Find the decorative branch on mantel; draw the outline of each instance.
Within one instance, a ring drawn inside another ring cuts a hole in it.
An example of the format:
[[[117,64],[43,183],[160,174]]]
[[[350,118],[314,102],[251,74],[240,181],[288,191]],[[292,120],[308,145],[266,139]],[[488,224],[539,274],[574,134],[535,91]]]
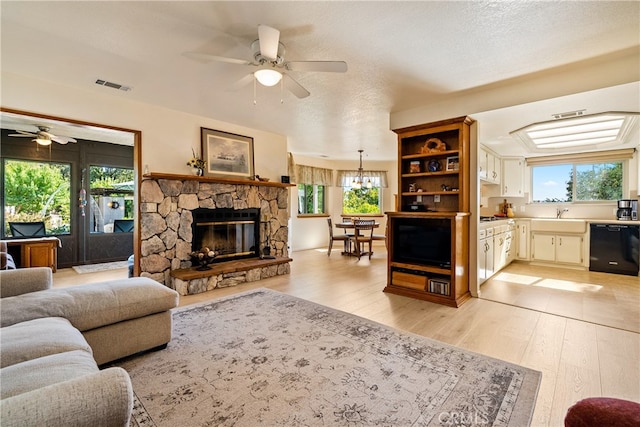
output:
[[[224,184],[245,185],[265,186],[287,188],[296,186],[296,184],[262,181],[244,179],[240,179],[216,177],[203,176],[160,173],[154,172],[142,175],[142,179],[159,179],[182,180],[195,180],[201,182],[220,183]]]

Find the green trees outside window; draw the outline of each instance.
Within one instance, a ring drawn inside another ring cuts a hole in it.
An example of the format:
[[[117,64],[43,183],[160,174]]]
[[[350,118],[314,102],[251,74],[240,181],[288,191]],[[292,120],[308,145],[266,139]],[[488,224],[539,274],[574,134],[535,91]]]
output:
[[[355,188],[345,187],[343,190],[343,214],[377,214],[381,212],[380,201],[380,187],[364,188]]]
[[[89,223],[91,233],[113,232],[114,219],[132,219],[134,215],[134,205],[133,201],[134,187],[134,169],[102,166],[89,166],[90,188],[89,210],[90,214]]]
[[[534,166],[532,170],[532,199],[534,203],[580,202],[599,201],[612,201],[622,198],[623,190],[623,162],[607,162],[605,163],[571,164]]]
[[[298,214],[321,214],[325,213],[325,186],[320,185],[298,184]]]
[[[44,221],[47,234],[51,235],[70,234],[70,221],[71,203],[70,180],[71,169],[70,164],[46,162],[4,159],[4,194],[5,236],[9,235],[9,222],[21,222]]]

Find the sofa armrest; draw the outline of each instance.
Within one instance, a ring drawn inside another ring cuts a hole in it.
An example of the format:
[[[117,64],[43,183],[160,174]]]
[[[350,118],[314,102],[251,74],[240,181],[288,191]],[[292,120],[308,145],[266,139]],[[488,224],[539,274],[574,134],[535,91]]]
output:
[[[123,368],[109,368],[98,372],[17,395],[0,401],[2,425],[4,427],[32,426],[65,427],[110,427],[115,426],[124,427],[129,426],[133,405],[133,393],[130,378]]]
[[[50,289],[53,282],[52,270],[48,267],[35,267],[12,270],[0,270],[0,298],[10,297],[27,293]]]

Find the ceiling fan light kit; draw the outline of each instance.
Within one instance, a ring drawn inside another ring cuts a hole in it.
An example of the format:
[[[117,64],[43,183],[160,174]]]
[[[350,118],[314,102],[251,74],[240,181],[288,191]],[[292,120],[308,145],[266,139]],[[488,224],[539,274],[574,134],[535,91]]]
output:
[[[268,68],[262,68],[264,69],[257,70],[254,75],[258,82],[263,85],[269,87],[273,86],[280,82],[282,78],[282,74],[276,70]]]
[[[52,141],[51,139],[41,138],[40,137],[32,140],[32,141],[36,143],[43,146],[47,146],[51,145]]]

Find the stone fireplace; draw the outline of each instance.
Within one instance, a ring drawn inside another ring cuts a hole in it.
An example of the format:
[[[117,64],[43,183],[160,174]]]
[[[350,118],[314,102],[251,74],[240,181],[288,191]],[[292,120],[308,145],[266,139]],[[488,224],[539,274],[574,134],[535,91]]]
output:
[[[183,295],[202,292],[219,287],[233,286],[245,282],[258,280],[290,272],[288,249],[289,193],[287,185],[276,183],[263,183],[251,181],[227,180],[213,178],[152,173],[143,178],[140,194],[140,276],[149,277],[174,289]],[[228,259],[240,259],[247,266],[244,270],[220,268],[222,272],[177,279],[175,273],[191,267],[191,252],[210,238],[216,242],[215,233],[225,234],[232,240],[235,254],[224,259],[230,249],[226,247],[220,247],[223,256],[217,263],[221,266],[234,262]],[[213,211],[215,216],[230,216],[233,221],[241,223],[211,231],[212,234],[199,235],[194,224],[202,218],[203,222],[210,222],[206,218]],[[268,241],[271,256],[276,256],[276,261],[267,263],[258,257]],[[255,268],[251,264],[253,259],[257,259]],[[251,220],[251,225],[242,223]],[[234,247],[239,243],[241,250]]]
[[[192,231],[193,237],[192,250],[196,251],[208,246],[218,254],[213,262],[226,261],[260,256],[261,250],[260,227],[260,209],[255,208],[243,209],[217,208],[219,209],[198,208],[192,212],[193,220]]]

